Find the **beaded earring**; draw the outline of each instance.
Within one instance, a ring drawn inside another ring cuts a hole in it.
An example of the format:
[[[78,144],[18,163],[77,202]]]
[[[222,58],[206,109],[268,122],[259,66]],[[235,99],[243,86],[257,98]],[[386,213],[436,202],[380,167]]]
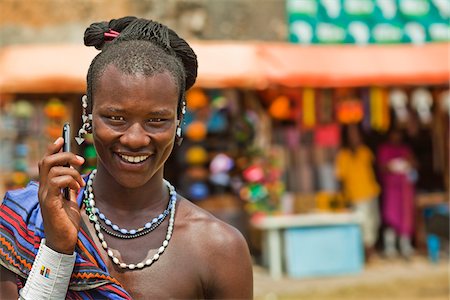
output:
[[[186,115],[186,103],[184,100],[182,103],[181,117],[178,121],[176,132],[177,142],[178,146],[180,146],[183,140],[182,133],[181,122],[184,118],[185,113]]]
[[[82,100],[81,98],[82,104],[82,117],[83,123],[81,127],[78,132],[78,136],[74,138],[77,142],[79,146],[80,145],[85,141],[84,136],[85,134],[90,132],[91,128],[92,114],[88,114],[87,111],[88,104],[86,95],[83,95]]]

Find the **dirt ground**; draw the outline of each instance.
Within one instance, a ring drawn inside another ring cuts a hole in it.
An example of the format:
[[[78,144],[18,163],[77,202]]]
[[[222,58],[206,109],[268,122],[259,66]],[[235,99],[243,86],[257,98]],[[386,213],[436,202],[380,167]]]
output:
[[[356,275],[301,279],[285,277],[277,281],[272,280],[264,268],[255,265],[254,272],[254,284],[255,300],[292,300],[296,299],[319,300],[339,300],[344,299],[357,300],[424,300],[450,300],[449,273],[449,261],[447,257],[436,264],[429,262],[427,258],[423,256],[414,256],[409,262],[402,259],[387,260],[377,257],[367,264],[362,272]]]

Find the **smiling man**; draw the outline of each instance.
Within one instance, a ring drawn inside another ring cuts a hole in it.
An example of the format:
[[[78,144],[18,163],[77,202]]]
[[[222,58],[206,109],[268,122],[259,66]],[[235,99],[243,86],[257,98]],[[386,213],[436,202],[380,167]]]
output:
[[[77,167],[84,163],[84,159],[69,152],[61,152],[63,141],[60,137],[51,145],[39,165],[39,184],[32,182],[25,189],[7,192],[0,213],[0,250],[1,278],[0,287],[2,299],[132,299],[215,299],[252,299],[252,272],[250,255],[244,239],[236,229],[220,221],[177,194],[174,187],[164,179],[164,165],[181,133],[180,125],[186,108],[185,92],[194,84],[197,72],[197,58],[190,46],[173,31],[155,21],[126,17],[108,22],[94,23],[85,31],[85,44],[102,50],[89,67],[87,96],[82,99],[84,124],[77,139],[81,140],[84,132],[92,132],[98,157],[97,169],[84,177],[66,164]],[[72,190],[69,200],[64,199],[61,189],[68,187]]]

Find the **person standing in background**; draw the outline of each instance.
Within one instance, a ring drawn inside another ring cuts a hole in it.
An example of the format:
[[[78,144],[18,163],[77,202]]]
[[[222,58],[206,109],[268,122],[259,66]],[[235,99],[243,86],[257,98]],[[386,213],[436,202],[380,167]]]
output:
[[[414,168],[415,162],[411,149],[403,142],[403,134],[401,130],[397,128],[392,128],[388,135],[388,140],[379,147],[377,155],[380,171],[380,175],[383,192],[382,195],[382,219],[387,228],[383,231],[384,253],[388,258],[397,255],[396,244],[398,237],[399,246],[401,255],[407,258],[411,256],[413,252],[411,241],[413,233],[414,198],[415,190],[414,185],[417,178],[417,173]]]
[[[363,239],[364,243],[366,260],[369,260],[374,250],[374,246],[377,239],[379,224],[379,211],[378,198],[380,190],[373,167],[375,158],[371,151],[363,142],[359,127],[354,123],[343,128],[342,137],[342,146],[337,155],[336,160],[336,176],[341,188],[344,197],[353,211],[354,211],[360,216]]]

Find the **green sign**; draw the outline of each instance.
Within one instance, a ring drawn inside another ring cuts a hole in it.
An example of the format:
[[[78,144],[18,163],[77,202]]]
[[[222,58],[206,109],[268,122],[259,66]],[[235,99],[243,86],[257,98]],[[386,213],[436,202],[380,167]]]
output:
[[[289,31],[289,40],[294,43],[309,44],[367,44],[406,43],[422,44],[428,42],[435,42],[450,41],[450,0],[286,0]]]

